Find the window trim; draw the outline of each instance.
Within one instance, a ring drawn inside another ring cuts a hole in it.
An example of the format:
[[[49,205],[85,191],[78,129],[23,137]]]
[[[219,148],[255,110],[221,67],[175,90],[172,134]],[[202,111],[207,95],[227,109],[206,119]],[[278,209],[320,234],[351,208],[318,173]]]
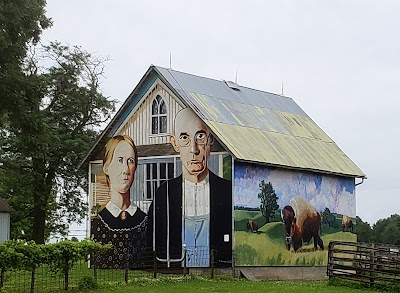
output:
[[[168,105],[165,98],[162,95],[158,94],[152,100],[150,108],[150,114],[151,112],[150,119],[150,135],[153,136],[164,136],[168,134]],[[165,117],[166,119],[166,128],[165,132],[161,132],[161,118],[162,118]],[[157,128],[156,132],[153,133],[153,118],[157,118]],[[160,113],[161,111],[161,107],[162,101],[164,104],[166,113]],[[155,102],[156,104],[157,110],[157,114],[153,114],[153,106]],[[157,99],[159,96],[159,100]]]

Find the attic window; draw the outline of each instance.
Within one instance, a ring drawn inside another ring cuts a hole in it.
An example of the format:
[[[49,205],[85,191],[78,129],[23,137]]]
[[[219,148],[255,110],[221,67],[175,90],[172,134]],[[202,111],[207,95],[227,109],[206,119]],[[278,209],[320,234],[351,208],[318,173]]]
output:
[[[238,84],[232,81],[224,81],[227,86],[232,89],[238,91],[240,91],[240,89]]]
[[[160,95],[156,95],[158,96],[153,100],[152,105],[152,112],[151,116],[152,122],[152,134],[158,134],[167,133],[167,107],[165,102]]]

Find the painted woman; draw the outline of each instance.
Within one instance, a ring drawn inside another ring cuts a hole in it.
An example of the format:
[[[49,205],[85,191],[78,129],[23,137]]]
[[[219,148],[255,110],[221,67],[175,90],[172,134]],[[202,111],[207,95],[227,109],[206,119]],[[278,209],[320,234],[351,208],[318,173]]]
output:
[[[101,268],[121,268],[143,266],[144,252],[146,244],[147,215],[131,200],[130,189],[133,182],[138,160],[137,151],[136,147],[132,139],[126,135],[118,135],[111,138],[106,145],[103,163],[103,169],[109,189],[109,201],[92,221],[91,226],[92,238],[104,244],[113,244],[112,250],[96,257],[95,264]]]

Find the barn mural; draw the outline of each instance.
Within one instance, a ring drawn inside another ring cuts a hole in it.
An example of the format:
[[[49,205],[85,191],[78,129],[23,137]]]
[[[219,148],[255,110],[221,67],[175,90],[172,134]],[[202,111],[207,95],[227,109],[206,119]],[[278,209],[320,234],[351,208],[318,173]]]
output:
[[[113,250],[96,256],[95,262],[98,267],[105,268],[146,267],[146,255],[151,255],[154,250],[161,266],[174,267],[210,267],[212,257],[216,267],[232,266],[232,192],[230,156],[210,155],[214,139],[209,129],[192,110],[186,108],[178,112],[174,120],[174,131],[170,138],[172,147],[179,156],[179,162],[175,164],[161,163],[139,164],[138,153],[133,139],[127,135],[115,135],[106,144],[101,168],[97,165],[95,193],[99,198],[92,198],[91,229],[91,238],[105,244],[113,244]],[[135,177],[135,172],[145,165],[149,177],[145,181],[151,184],[145,186],[136,181],[142,181],[141,176]],[[222,172],[228,180],[215,174],[216,169]],[[144,187],[155,192],[151,199]],[[220,252],[211,256],[213,250]],[[215,156],[221,165],[215,163]],[[161,178],[163,180],[153,180],[153,178]]]
[[[211,149],[214,140],[208,128],[200,118],[191,110],[187,108],[182,110],[176,115],[174,132],[171,136],[171,143],[176,152],[180,154],[180,158],[182,165],[182,175],[167,181],[158,188],[154,199],[149,210],[149,237],[148,241],[156,252],[157,258],[160,262],[164,262],[168,267],[184,265],[184,254],[186,249],[186,267],[209,267],[211,258],[211,248],[220,251],[214,258],[216,266],[231,266],[232,228],[232,187],[231,182],[214,174],[208,167]]]
[[[97,241],[113,245],[113,250],[95,258],[91,263],[101,268],[139,268],[151,266],[176,268],[181,267],[196,268],[200,267],[325,265],[327,257],[326,249],[330,240],[357,240],[353,230],[356,215],[355,178],[365,178],[364,174],[291,98],[241,86],[232,82],[211,79],[156,66],[151,66],[82,161],[80,168],[88,166],[89,190],[89,206],[88,235]],[[272,164],[283,168],[265,167]]]
[[[330,240],[337,240],[356,241],[356,235],[352,233],[356,214],[356,204],[354,178],[333,177],[312,173],[285,170],[235,162],[234,173],[234,225],[236,265],[281,266],[306,265],[326,265],[326,248]]]
[[[135,267],[145,264],[144,253],[146,245],[147,215],[131,200],[130,191],[136,172],[138,159],[136,147],[131,137],[124,135],[117,135],[110,139],[106,145],[103,163],[103,172],[105,176],[108,188],[108,200],[104,206],[98,206],[94,216],[91,221],[91,234],[93,239],[104,244],[112,244],[113,248],[111,251],[97,255],[94,260],[97,266],[101,268],[114,268]]]

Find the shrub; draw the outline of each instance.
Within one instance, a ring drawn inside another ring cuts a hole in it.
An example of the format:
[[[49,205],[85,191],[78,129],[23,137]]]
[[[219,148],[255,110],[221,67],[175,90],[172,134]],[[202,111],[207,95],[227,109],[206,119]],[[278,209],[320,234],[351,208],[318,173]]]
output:
[[[78,288],[82,290],[83,289],[95,289],[99,287],[97,281],[93,278],[95,277],[89,276],[84,276],[79,280],[78,287]]]

